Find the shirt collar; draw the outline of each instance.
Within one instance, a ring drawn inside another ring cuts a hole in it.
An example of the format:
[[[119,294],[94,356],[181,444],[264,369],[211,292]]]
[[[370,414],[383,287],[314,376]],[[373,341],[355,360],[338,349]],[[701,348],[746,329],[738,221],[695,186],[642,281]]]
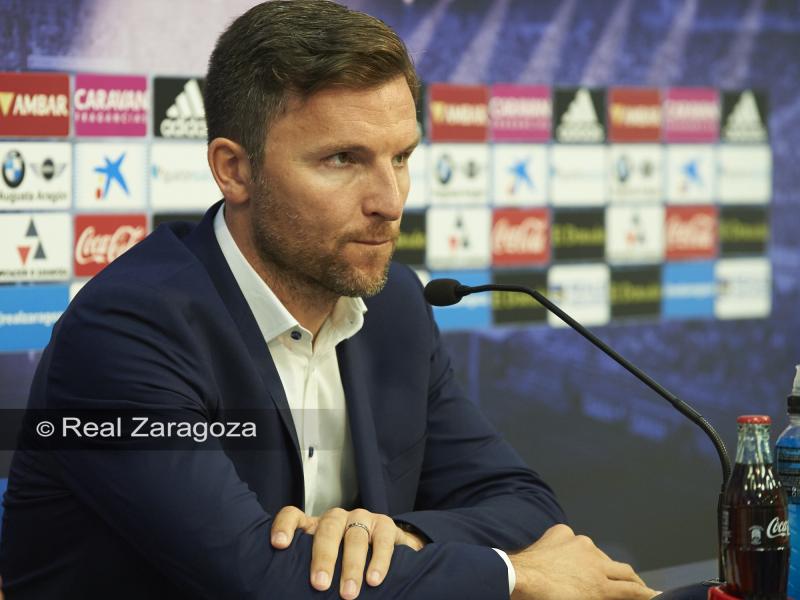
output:
[[[267,343],[291,330],[300,329],[307,332],[289,312],[269,287],[253,268],[241,252],[230,233],[224,218],[224,202],[214,217],[214,232],[224,257],[248,304],[255,318],[263,337]],[[333,345],[354,335],[361,329],[367,308],[361,297],[340,297],[322,328],[320,333],[329,328]]]

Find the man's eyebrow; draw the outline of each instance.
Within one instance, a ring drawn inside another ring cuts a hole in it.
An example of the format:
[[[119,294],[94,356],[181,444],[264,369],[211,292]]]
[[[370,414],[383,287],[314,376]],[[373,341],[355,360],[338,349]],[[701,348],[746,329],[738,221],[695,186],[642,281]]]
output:
[[[372,154],[374,150],[360,143],[344,141],[345,142],[339,142],[327,144],[321,147],[316,151],[321,154],[334,154],[347,152],[351,153]],[[421,136],[417,135],[412,143],[407,146],[402,152],[411,152],[421,143]]]

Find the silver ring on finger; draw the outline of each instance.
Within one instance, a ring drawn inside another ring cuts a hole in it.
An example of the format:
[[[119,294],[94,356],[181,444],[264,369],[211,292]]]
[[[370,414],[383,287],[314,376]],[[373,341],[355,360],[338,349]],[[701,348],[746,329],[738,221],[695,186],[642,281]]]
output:
[[[351,529],[351,528],[356,527],[363,529],[367,533],[368,539],[371,539],[371,534],[370,530],[368,526],[360,522],[355,521],[348,524],[346,528],[345,533]]]

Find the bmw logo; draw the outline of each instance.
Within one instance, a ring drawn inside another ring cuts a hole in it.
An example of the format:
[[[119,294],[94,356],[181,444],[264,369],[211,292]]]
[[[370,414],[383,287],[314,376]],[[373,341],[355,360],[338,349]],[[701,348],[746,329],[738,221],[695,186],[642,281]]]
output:
[[[439,158],[436,167],[436,171],[438,179],[441,184],[446,184],[451,180],[453,173],[453,162],[449,155],[445,154]]]
[[[4,182],[11,188],[16,188],[22,183],[25,173],[25,163],[20,153],[15,150],[10,150],[6,155],[3,161],[2,174]]]

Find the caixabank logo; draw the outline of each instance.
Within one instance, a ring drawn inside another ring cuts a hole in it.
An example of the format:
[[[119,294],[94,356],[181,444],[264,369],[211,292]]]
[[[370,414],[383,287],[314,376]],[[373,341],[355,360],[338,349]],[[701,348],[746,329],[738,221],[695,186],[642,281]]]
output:
[[[0,182],[0,210],[11,209],[16,210],[39,209],[68,209],[71,205],[72,176],[71,163],[71,145],[66,142],[6,142],[0,144],[0,161],[2,161],[2,178]]]
[[[63,137],[69,134],[70,105],[69,100],[69,78],[66,74],[44,73],[20,73],[2,72],[0,76],[0,137]]]
[[[428,86],[428,110],[429,134],[431,141],[464,141],[485,142],[488,138],[489,119],[488,114],[489,88],[485,86],[474,86],[433,83]]]
[[[711,203],[715,184],[716,167],[713,146],[704,144],[671,144],[666,146],[666,180],[667,202],[677,204]]]
[[[726,142],[735,143],[764,143],[768,141],[768,107],[766,94],[760,91],[745,89],[747,90],[722,92],[721,139]]]
[[[146,149],[143,144],[127,143],[79,143],[75,145],[76,168],[76,204],[78,208],[96,211],[112,211],[120,209],[139,209],[145,206]]]
[[[207,130],[206,125],[203,96],[204,78],[189,78],[155,77],[153,81],[153,133],[155,137],[174,138],[205,139]]]
[[[545,323],[547,316],[547,310],[534,299],[526,294],[515,292],[501,292],[495,291],[491,293],[493,320],[495,324],[533,323]],[[546,296],[548,292],[547,285],[547,270],[534,270],[493,271],[492,278],[492,284],[515,285],[521,285],[538,291]]]
[[[515,144],[494,144],[493,149],[493,175],[494,189],[493,198],[496,206],[526,206],[545,205],[548,194],[549,167],[547,145],[517,143]]]
[[[658,317],[661,311],[662,295],[662,280],[661,265],[625,267],[612,268],[610,288],[611,315],[612,319],[621,319],[641,317]]]
[[[559,88],[554,91],[553,124],[554,137],[556,141],[566,143],[600,143],[606,140],[606,120],[605,91],[600,89],[581,88]]]

